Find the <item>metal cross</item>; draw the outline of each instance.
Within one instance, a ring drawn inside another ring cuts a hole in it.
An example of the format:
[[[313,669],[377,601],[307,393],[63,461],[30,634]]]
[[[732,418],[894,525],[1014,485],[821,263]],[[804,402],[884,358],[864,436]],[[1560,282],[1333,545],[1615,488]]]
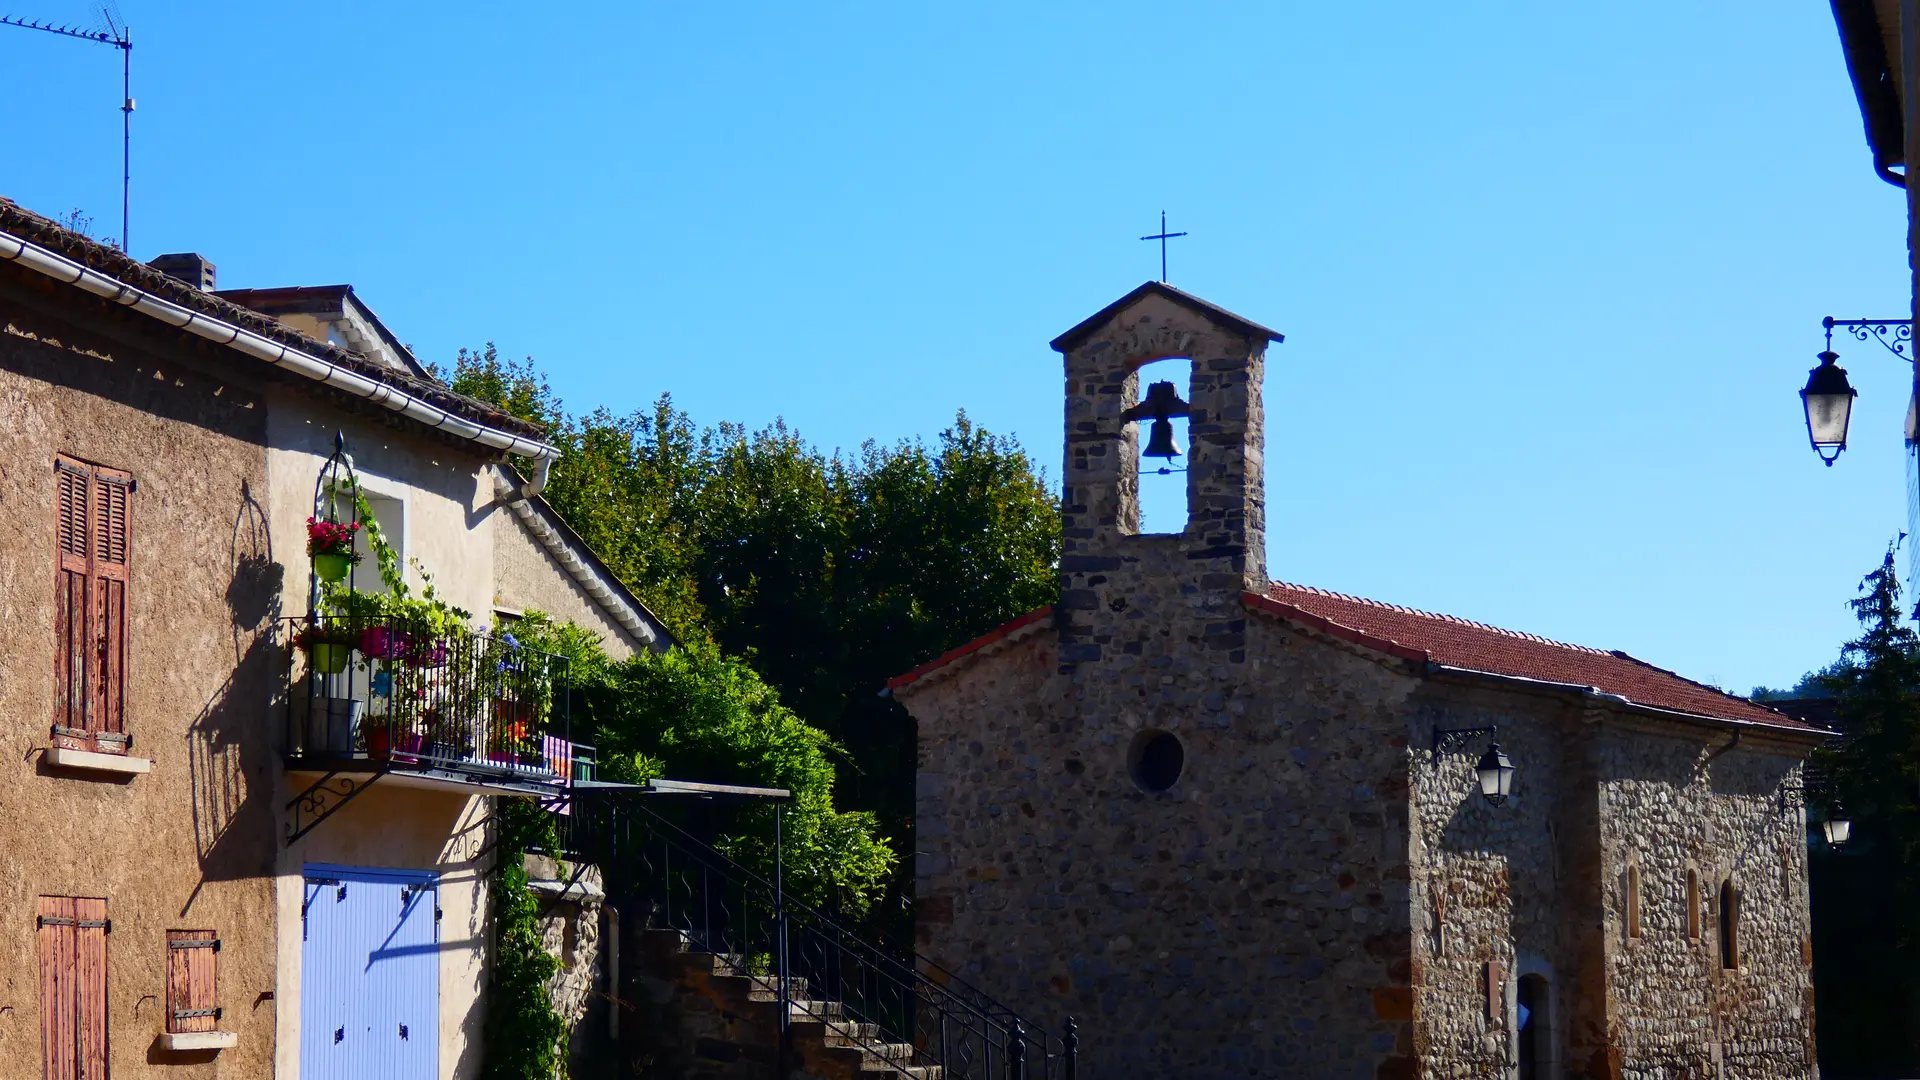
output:
[[[1162,271],[1160,279],[1163,283],[1167,281],[1167,254],[1166,243],[1168,239],[1187,236],[1186,232],[1167,232],[1166,214],[1163,209],[1161,216],[1161,231],[1157,234],[1140,237],[1143,241],[1156,240],[1160,242],[1162,265]]]

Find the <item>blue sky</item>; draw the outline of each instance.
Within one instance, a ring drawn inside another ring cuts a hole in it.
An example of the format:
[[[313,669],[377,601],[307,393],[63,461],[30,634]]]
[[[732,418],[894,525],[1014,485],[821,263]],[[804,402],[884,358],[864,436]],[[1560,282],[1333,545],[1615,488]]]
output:
[[[1057,479],[1061,380],[1049,338],[1157,272],[1157,249],[1136,239],[1171,214],[1173,283],[1287,333],[1267,372],[1269,566],[1274,576],[1614,649],[1732,688],[1784,683],[1829,660],[1854,627],[1843,603],[1906,519],[1900,436],[1909,369],[1867,344],[1840,348],[1860,394],[1853,449],[1828,470],[1807,449],[1796,391],[1820,346],[1819,317],[1898,317],[1906,311],[1901,193],[1873,177],[1827,5],[1818,2],[1543,4],[884,4],[270,5],[122,1],[135,38],[134,254],[196,249],[217,262],[223,287],[348,282],[427,359],[489,340],[543,365],[570,406],[633,410],[667,390],[701,422],[786,420],[826,447],[936,434],[960,408],[991,429],[1017,434]],[[104,235],[118,233],[118,55],[111,49],[0,28],[0,193],[47,214],[81,207]],[[14,13],[88,21],[75,0],[12,0]]]

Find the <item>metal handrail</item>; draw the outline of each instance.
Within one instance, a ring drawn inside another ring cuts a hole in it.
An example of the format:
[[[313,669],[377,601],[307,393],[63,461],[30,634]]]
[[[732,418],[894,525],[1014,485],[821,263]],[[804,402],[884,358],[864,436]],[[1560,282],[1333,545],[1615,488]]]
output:
[[[575,776],[581,761],[591,762],[591,749],[572,744],[568,696],[563,689],[568,659],[522,645],[511,634],[465,629],[432,631],[397,620],[311,615],[281,620],[287,655],[286,748],[291,757],[322,759],[361,758],[429,767],[444,767],[511,780],[564,785]]]
[[[600,862],[612,888],[628,888],[656,928],[677,930],[704,950],[723,957],[741,973],[769,979],[781,1002],[789,998],[789,979],[800,979],[826,993],[813,999],[839,1001],[851,1024],[840,1024],[838,1033],[878,1055],[899,1044],[911,1044],[916,1062],[943,1065],[954,1080],[1009,1080],[1071,1076],[1077,1041],[1070,1027],[1057,1039],[945,969],[916,953],[897,957],[852,932],[815,907],[786,894],[779,879],[771,882],[652,810],[630,803],[603,810],[608,820],[588,826],[602,840],[590,854]],[[866,1037],[856,1024],[873,1024],[877,1033]]]

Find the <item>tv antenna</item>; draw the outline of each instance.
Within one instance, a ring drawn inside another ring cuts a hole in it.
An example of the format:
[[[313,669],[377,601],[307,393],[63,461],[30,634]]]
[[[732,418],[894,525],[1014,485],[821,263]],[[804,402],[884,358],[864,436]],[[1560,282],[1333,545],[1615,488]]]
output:
[[[120,50],[123,62],[123,152],[122,227],[119,242],[122,252],[130,252],[129,229],[130,189],[130,122],[136,104],[130,92],[130,57],[132,45],[129,30],[115,5],[110,1],[97,9],[106,24],[106,30],[80,28],[68,25],[44,22],[0,13],[0,26],[10,26],[39,31],[80,40],[108,44]]]

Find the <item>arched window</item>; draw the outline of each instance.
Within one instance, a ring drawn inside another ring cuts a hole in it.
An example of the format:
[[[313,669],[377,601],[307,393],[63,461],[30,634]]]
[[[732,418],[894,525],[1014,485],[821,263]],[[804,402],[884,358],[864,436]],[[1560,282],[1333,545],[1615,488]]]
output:
[[[1628,938],[1638,938],[1641,934],[1640,872],[1637,865],[1631,863],[1626,871],[1625,906],[1625,916]]]
[[[1685,924],[1687,937],[1691,940],[1697,941],[1701,933],[1701,904],[1702,900],[1698,872],[1690,867],[1686,874],[1686,915]]]
[[[1729,879],[1722,882],[1719,895],[1719,926],[1721,966],[1725,969],[1736,969],[1739,965],[1738,942],[1739,895]]]

